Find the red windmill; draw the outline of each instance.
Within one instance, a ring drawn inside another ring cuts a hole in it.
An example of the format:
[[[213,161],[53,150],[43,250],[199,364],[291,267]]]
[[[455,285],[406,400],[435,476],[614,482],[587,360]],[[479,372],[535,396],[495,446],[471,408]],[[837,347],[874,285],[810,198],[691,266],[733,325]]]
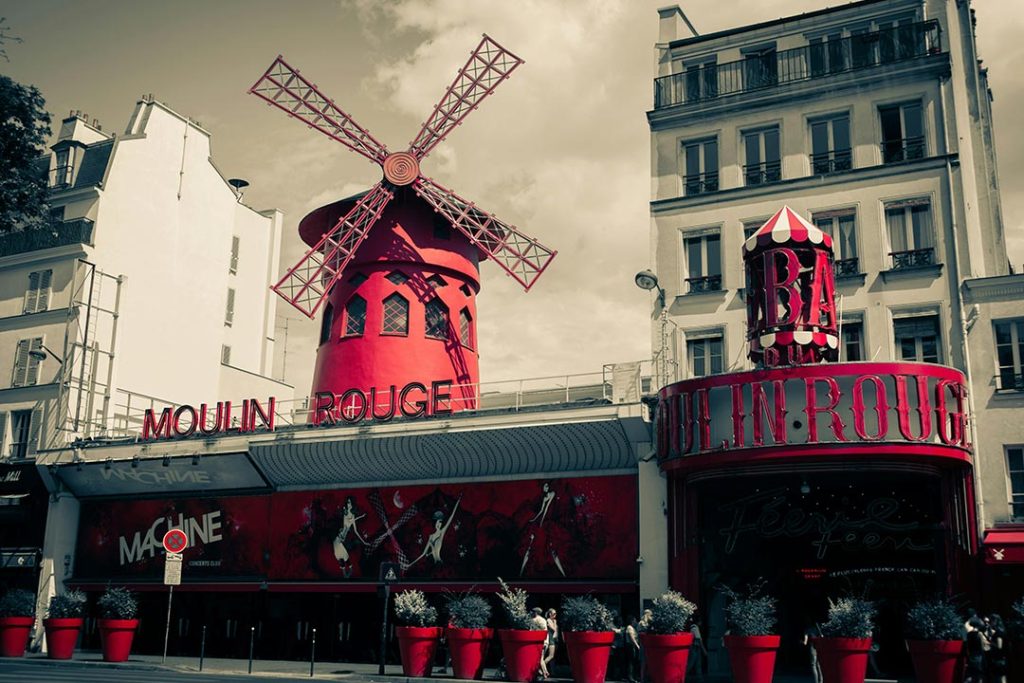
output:
[[[478,379],[475,296],[479,289],[479,254],[489,257],[528,290],[557,253],[422,174],[419,163],[523,61],[485,35],[405,152],[392,153],[279,56],[249,91],[382,167],[384,178],[364,194],[329,204],[310,213],[299,224],[300,237],[312,248],[272,289],[310,318],[326,303],[313,382],[313,393],[340,396],[338,417],[368,416],[376,410],[378,418],[395,413],[397,389],[399,408],[425,401],[432,382],[453,382],[452,410],[474,406]],[[360,406],[359,392],[368,397]],[[390,390],[390,400],[380,395]]]

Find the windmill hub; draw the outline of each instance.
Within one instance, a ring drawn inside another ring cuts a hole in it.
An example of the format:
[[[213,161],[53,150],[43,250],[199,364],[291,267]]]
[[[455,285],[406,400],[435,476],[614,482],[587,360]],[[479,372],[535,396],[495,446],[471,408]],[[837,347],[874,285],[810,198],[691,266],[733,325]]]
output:
[[[384,177],[392,184],[398,186],[404,186],[412,184],[419,177],[419,167],[418,162],[415,156],[408,152],[396,152],[388,155],[383,162],[383,167]]]

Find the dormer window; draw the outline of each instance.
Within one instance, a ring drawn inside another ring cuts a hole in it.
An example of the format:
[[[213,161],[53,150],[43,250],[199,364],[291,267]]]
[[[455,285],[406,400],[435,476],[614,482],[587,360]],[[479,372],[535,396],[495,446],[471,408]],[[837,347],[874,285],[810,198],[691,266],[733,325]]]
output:
[[[71,185],[73,159],[71,147],[66,147],[55,152],[55,166],[52,173],[51,184],[52,187],[61,188]]]

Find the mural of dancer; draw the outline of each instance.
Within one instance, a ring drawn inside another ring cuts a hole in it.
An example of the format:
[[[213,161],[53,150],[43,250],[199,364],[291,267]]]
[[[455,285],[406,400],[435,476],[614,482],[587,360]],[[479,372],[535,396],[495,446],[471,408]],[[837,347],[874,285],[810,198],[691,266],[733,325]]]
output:
[[[441,552],[445,535],[451,525],[462,498],[462,494],[460,494],[448,518],[447,522],[442,523],[444,516],[440,510],[434,512],[434,530],[427,539],[422,553],[403,568],[407,569],[410,568],[430,553],[434,561],[435,565],[442,563]]]
[[[563,538],[564,530],[557,526],[554,520],[549,522],[545,529],[545,525],[551,508],[557,497],[549,482],[544,482],[542,489],[542,497],[536,513],[528,522],[528,527],[524,534],[529,532],[529,538],[524,551],[520,569],[520,576],[524,575],[532,554],[541,554],[545,561],[548,557],[560,574],[565,578],[566,574],[559,557],[558,547]]]
[[[346,578],[350,578],[352,574],[352,567],[350,563],[350,550],[355,541],[367,545],[365,538],[361,535],[357,525],[359,520],[365,518],[367,514],[357,515],[352,496],[347,496],[342,514],[342,525],[332,543],[334,555]],[[349,540],[350,532],[354,536],[354,540]]]

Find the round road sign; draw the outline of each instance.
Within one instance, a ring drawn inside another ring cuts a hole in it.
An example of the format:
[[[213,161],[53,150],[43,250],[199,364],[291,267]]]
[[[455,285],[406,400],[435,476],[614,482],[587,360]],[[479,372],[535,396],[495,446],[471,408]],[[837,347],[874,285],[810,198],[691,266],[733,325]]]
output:
[[[164,534],[162,542],[164,549],[169,553],[179,554],[188,546],[188,540],[185,532],[180,529],[170,529]]]

